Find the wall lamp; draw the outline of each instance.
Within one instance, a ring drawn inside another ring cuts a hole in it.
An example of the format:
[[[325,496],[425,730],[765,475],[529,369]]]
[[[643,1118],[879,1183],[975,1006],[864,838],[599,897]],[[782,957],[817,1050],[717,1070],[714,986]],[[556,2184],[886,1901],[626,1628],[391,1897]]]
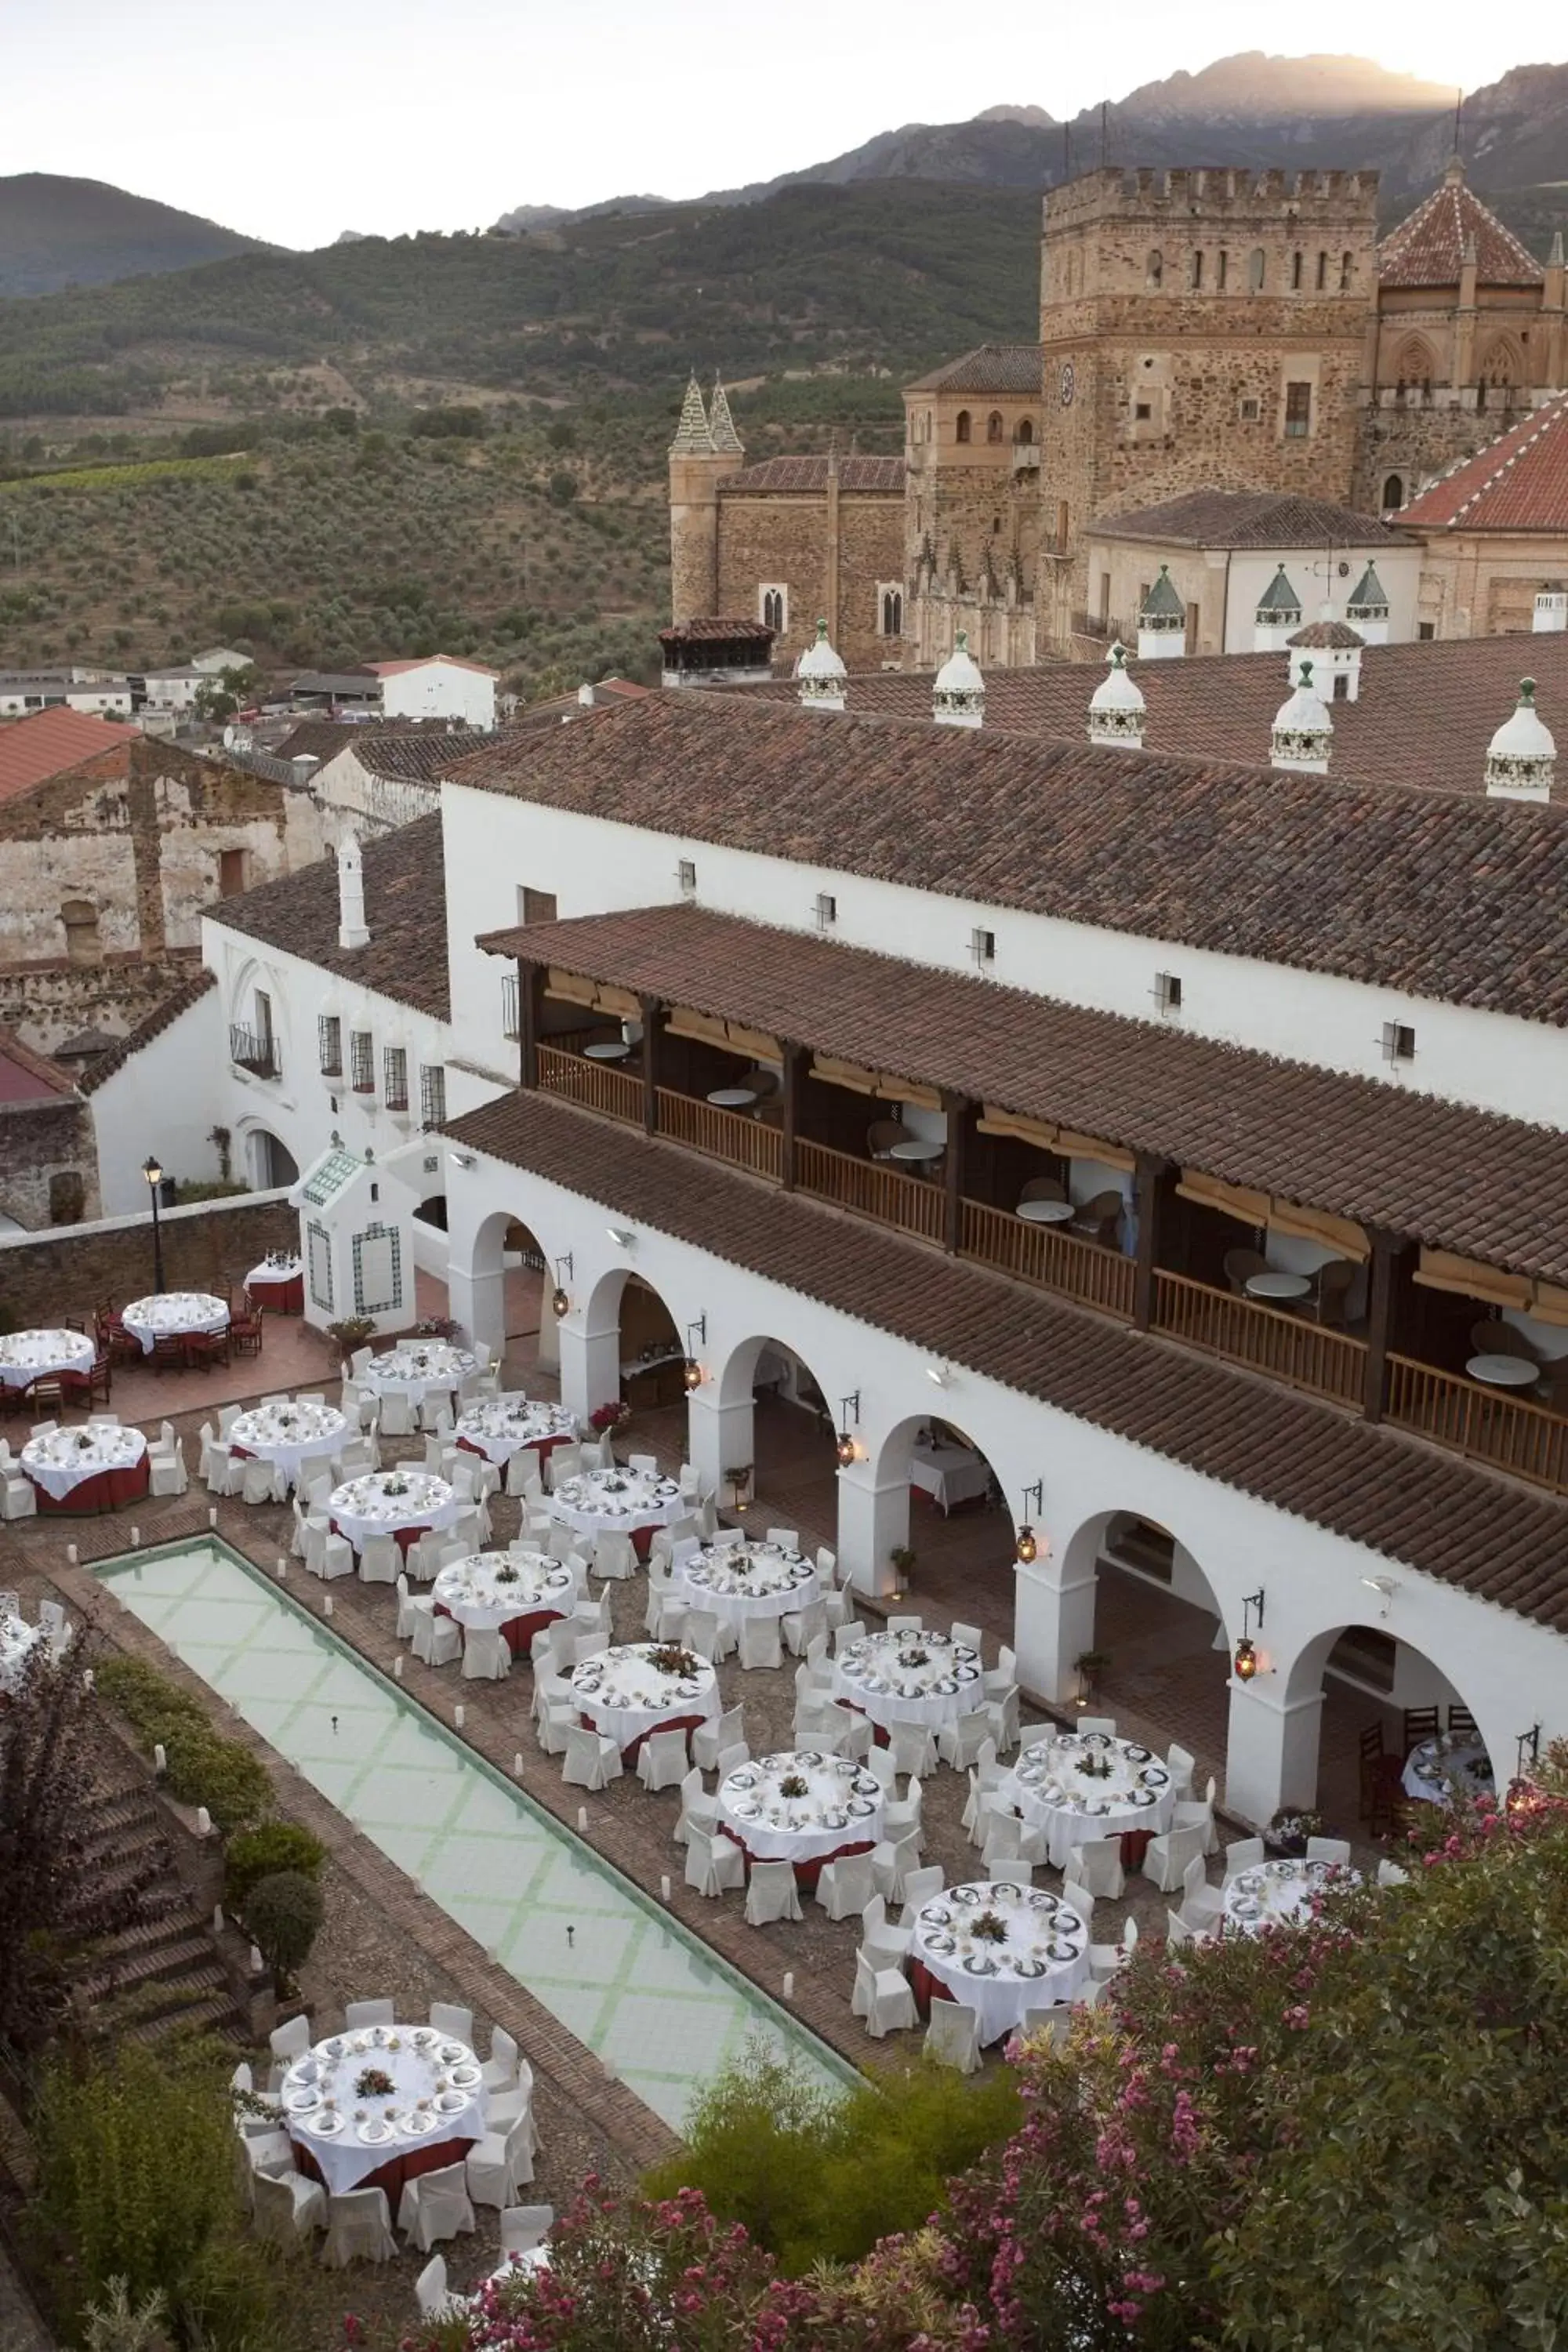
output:
[[[635,1245],[636,1238],[635,1233],[627,1229],[615,1228],[607,1228],[608,1236],[616,1246],[624,1250],[629,1250]]]
[[[1397,1580],[1387,1577],[1363,1578],[1360,1580],[1363,1587],[1375,1591],[1380,1595],[1383,1604],[1380,1614],[1384,1620],[1389,1616],[1392,1599],[1398,1589]]]
[[[695,1341],[705,1343],[707,1333],[706,1312],[687,1326],[687,1347],[683,1368],[683,1378],[688,1391],[694,1391],[701,1385],[705,1377],[702,1366],[698,1358]]]
[[[1264,1622],[1265,1591],[1260,1587],[1258,1593],[1243,1598],[1244,1620],[1242,1633],[1236,1644],[1233,1655],[1233,1668],[1237,1679],[1246,1684],[1256,1677],[1260,1669],[1257,1650],[1250,1635],[1252,1612],[1256,1611],[1258,1627],[1260,1632]]]
[[[1032,1564],[1038,1558],[1039,1545],[1030,1516],[1032,1504],[1034,1518],[1043,1517],[1043,1479],[1023,1489],[1024,1520],[1019,1528],[1016,1545],[1016,1556],[1020,1564]]]
[[[555,1284],[551,1301],[552,1312],[558,1320],[563,1318],[570,1310],[571,1299],[564,1282],[571,1278],[574,1271],[574,1254],[568,1253],[553,1261]]]
[[[477,1165],[476,1156],[470,1153],[461,1152],[453,1152],[452,1157],[453,1164],[463,1170],[470,1170]]]
[[[944,1389],[949,1385],[951,1377],[950,1369],[945,1365],[939,1364],[926,1367],[926,1378],[940,1389]]]
[[[1526,1732],[1518,1736],[1516,1745],[1516,1777],[1522,1779],[1526,1774],[1527,1763],[1533,1765],[1539,1762],[1542,1726],[1538,1722]]]
[[[851,1421],[858,1423],[860,1417],[861,1402],[860,1391],[857,1391],[841,1399],[840,1428],[836,1443],[836,1453],[839,1466],[847,1468],[858,1457],[858,1448],[850,1428]]]

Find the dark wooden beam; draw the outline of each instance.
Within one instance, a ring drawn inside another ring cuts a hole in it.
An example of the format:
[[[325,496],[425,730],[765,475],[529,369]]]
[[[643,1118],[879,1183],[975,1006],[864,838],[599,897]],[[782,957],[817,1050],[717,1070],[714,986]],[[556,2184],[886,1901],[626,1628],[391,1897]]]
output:
[[[804,1048],[785,1040],[783,1045],[782,1085],[781,1089],[782,1122],[781,1181],[784,1191],[794,1191],[796,1181],[796,1148],[803,1072]]]
[[[543,968],[536,964],[520,961],[518,968],[518,1001],[520,1044],[520,1084],[524,1089],[536,1090],[538,1084],[538,1052],[542,1025],[542,1002],[545,975]]]
[[[643,1121],[646,1133],[651,1136],[658,1132],[658,1097],[660,1035],[659,1020],[661,1002],[651,995],[639,994],[638,1001],[643,1031],[642,1050],[643,1084]]]
[[[956,1255],[960,1248],[969,1122],[970,1100],[964,1096],[944,1092],[942,1099],[947,1126],[946,1150],[945,1154],[944,1246],[948,1254]]]
[[[1153,1155],[1140,1152],[1136,1157],[1134,1189],[1136,1228],[1133,1297],[1134,1327],[1143,1331],[1152,1328],[1154,1309],[1163,1182],[1168,1163]]]
[[[1387,1362],[1398,1258],[1406,1245],[1405,1237],[1373,1228],[1368,1297],[1368,1346],[1363,1366],[1363,1408],[1366,1420],[1381,1422],[1386,1404]]]

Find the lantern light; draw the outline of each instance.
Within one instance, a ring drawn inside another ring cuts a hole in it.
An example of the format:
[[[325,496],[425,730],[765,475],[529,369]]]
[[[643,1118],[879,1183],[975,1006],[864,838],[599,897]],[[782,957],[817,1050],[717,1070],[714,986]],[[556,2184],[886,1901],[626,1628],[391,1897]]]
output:
[[[1043,1517],[1043,1481],[1038,1481],[1025,1488],[1023,1495],[1024,1520],[1018,1530],[1016,1544],[1016,1558],[1021,1565],[1032,1564],[1039,1556],[1039,1542],[1030,1517],[1031,1503],[1035,1517]]]
[[[1265,1591],[1260,1587],[1256,1594],[1244,1597],[1242,1605],[1244,1613],[1243,1629],[1233,1652],[1233,1670],[1237,1679],[1246,1685],[1255,1678],[1260,1670],[1260,1662],[1254,1643],[1250,1637],[1252,1612],[1256,1612],[1258,1626],[1260,1631],[1264,1621]]]
[[[705,1312],[687,1327],[687,1347],[683,1366],[684,1383],[689,1391],[694,1391],[701,1386],[706,1376],[696,1352],[697,1342],[706,1342],[707,1329]]]
[[[859,1390],[841,1398],[840,1427],[836,1441],[836,1455],[840,1467],[848,1468],[858,1458],[858,1446],[850,1428],[851,1421],[858,1423],[860,1417],[861,1401]]]
[[[554,1261],[555,1286],[551,1299],[552,1311],[558,1320],[564,1318],[571,1309],[571,1300],[563,1274],[563,1267],[566,1278],[570,1278],[574,1270],[574,1255],[569,1253]]]

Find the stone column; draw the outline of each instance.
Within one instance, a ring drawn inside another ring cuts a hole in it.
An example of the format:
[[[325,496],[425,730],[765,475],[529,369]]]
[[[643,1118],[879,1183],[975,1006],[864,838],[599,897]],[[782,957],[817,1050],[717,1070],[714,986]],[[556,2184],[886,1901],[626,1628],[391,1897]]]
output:
[[[582,1422],[600,1405],[618,1398],[620,1391],[620,1332],[618,1318],[602,1328],[590,1330],[577,1315],[569,1316],[558,1328],[561,1400]]]
[[[1264,1827],[1282,1805],[1310,1806],[1316,1799],[1320,1725],[1324,1697],[1321,1686],[1297,1699],[1288,1698],[1285,1678],[1268,1673],[1248,1683],[1231,1678],[1224,1801],[1227,1808],[1257,1826]]]
[[[688,1454],[703,1486],[714,1488],[721,1510],[732,1499],[732,1489],[725,1483],[724,1472],[731,1467],[754,1462],[753,1397],[750,1391],[735,1402],[721,1402],[718,1382],[709,1381],[689,1394]]]
[[[1016,1566],[1014,1645],[1017,1655],[1017,1680],[1022,1687],[1060,1706],[1068,1703],[1075,1694],[1078,1679],[1074,1661],[1093,1645],[1097,1575],[1092,1557],[1085,1568],[1068,1566],[1042,1544],[1041,1555],[1031,1564]]]
[[[889,1554],[908,1544],[910,1534],[910,1491],[907,1475],[879,1481],[868,1462],[858,1461],[837,1473],[838,1500],[837,1548],[841,1571],[847,1570],[855,1589],[881,1597],[890,1596],[898,1588],[899,1577]]]

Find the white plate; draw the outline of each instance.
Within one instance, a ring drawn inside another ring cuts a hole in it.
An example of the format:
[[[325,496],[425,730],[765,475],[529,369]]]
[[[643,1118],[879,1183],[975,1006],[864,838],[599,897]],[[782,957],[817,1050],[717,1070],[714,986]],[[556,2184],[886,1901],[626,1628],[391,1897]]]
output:
[[[383,2145],[394,2137],[393,2126],[384,2121],[372,2118],[357,2127],[357,2138],[363,2144],[370,2146]]]
[[[459,2112],[469,2104],[468,2096],[461,2091],[448,2090],[438,2095],[437,2104],[442,2114],[450,2115]]]
[[[297,2115],[308,2114],[321,2104],[321,2092],[314,2088],[301,2088],[289,2093],[283,2103],[289,2113]]]
[[[318,2110],[306,2119],[304,2128],[315,2137],[334,2137],[343,2129],[343,2118],[341,2112]]]

